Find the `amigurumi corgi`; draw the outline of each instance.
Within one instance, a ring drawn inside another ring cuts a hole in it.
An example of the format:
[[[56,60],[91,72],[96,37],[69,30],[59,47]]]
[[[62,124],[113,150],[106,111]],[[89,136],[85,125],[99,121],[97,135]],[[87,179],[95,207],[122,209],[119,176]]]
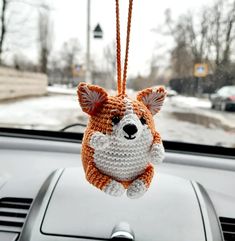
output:
[[[166,95],[166,93],[163,87],[145,89],[137,94],[137,100],[132,100],[125,95],[109,96],[105,90],[101,87],[84,83],[80,83],[78,87],[78,97],[82,110],[90,116],[89,122],[83,138],[82,159],[86,177],[89,182],[106,193],[115,196],[120,196],[126,191],[128,198],[137,198],[143,195],[149,187],[154,174],[154,166],[150,163],[160,163],[164,157],[164,148],[159,133],[155,130],[153,116],[160,111]]]

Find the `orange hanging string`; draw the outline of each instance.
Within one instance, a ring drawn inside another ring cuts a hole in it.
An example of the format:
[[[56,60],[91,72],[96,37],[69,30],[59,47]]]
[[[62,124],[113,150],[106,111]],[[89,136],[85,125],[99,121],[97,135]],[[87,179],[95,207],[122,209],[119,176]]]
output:
[[[122,94],[125,95],[126,93],[126,89],[127,73],[128,62],[129,50],[130,35],[131,27],[132,12],[133,6],[133,0],[129,0],[129,7],[128,16],[127,31],[126,42],[126,46],[125,59],[124,68],[122,84]]]
[[[118,91],[118,95],[121,94],[122,90],[121,89],[121,71],[121,44],[120,31],[120,27],[119,10],[119,0],[116,0],[116,52],[117,70],[117,81]]]
[[[118,95],[122,94],[124,97],[126,93],[127,67],[128,67],[128,63],[129,47],[130,38],[131,24],[132,14],[133,4],[133,0],[129,0],[128,20],[127,25],[126,47],[125,57],[124,68],[123,76],[123,80],[120,78],[122,77],[121,74],[121,46],[120,27],[119,8],[119,0],[116,0],[116,46],[117,50],[116,48],[117,70],[117,81],[118,91]]]

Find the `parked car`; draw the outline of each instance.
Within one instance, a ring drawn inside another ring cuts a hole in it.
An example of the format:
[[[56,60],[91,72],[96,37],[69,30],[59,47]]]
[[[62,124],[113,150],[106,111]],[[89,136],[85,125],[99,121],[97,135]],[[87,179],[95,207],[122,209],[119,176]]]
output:
[[[235,86],[225,86],[221,88],[215,93],[210,96],[211,104],[212,109],[216,109],[224,111],[228,110],[235,109]]]

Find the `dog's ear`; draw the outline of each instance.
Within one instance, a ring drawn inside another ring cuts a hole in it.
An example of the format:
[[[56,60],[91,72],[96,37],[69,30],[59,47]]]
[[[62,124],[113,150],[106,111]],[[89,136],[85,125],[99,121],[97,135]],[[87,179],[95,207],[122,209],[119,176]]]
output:
[[[141,91],[137,94],[137,100],[141,102],[149,109],[152,114],[153,115],[154,115],[160,111],[167,93],[164,88],[165,87],[159,86],[161,87],[153,88],[148,88]]]
[[[77,93],[79,102],[81,107],[84,112],[90,115],[95,115],[100,109],[107,100],[108,99],[108,95],[106,91],[102,88],[98,86],[92,85],[87,84],[82,82],[78,86]]]

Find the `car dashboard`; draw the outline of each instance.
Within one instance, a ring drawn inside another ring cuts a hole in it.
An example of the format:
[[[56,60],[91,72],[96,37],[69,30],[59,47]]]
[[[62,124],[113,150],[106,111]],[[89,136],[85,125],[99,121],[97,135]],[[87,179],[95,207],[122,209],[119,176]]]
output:
[[[152,185],[146,194],[141,198],[134,200],[129,199],[124,195],[118,198],[109,196],[90,185],[85,179],[81,161],[81,140],[76,142],[65,140],[49,139],[20,136],[14,136],[0,135],[0,240],[9,241],[49,241],[114,240],[163,241],[235,240],[235,162],[232,156],[212,155],[187,151],[179,151],[166,148],[166,156],[164,162],[155,168],[156,172]]]

